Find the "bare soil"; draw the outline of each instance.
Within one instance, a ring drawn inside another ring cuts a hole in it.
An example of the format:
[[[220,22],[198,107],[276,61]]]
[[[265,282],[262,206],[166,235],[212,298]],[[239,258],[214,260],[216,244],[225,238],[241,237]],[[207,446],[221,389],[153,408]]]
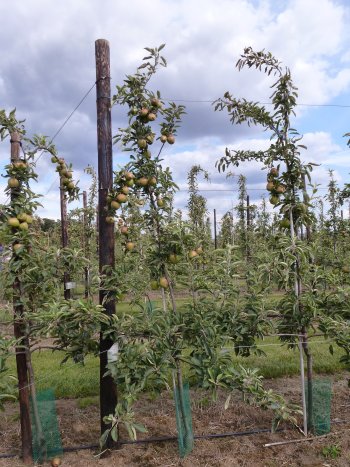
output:
[[[184,459],[179,459],[176,441],[132,445],[126,444],[103,459],[94,456],[97,450],[89,449],[65,453],[62,459],[62,466],[114,466],[118,467],[139,466],[181,466],[185,467],[208,466],[272,467],[317,466],[350,466],[350,391],[347,385],[347,373],[333,377],[332,424],[331,434],[325,437],[303,442],[271,447],[263,447],[267,443],[304,438],[296,428],[287,425],[280,427],[285,430],[274,434],[270,433],[206,440],[196,440],[193,452]],[[197,390],[191,392],[193,425],[195,435],[244,431],[271,428],[272,414],[250,406],[243,402],[239,393],[235,395],[228,410],[224,410],[225,394],[221,393],[217,402],[212,402],[204,391]],[[57,401],[57,407],[62,443],[65,448],[70,447],[97,444],[99,436],[99,412],[96,404],[81,410],[76,400],[64,399]],[[137,403],[135,412],[138,419],[148,427],[148,433],[139,438],[145,437],[176,436],[176,426],[173,400],[170,393],[164,392],[159,398],[154,399],[146,395]],[[20,439],[20,428],[18,418],[18,405],[8,403],[5,412],[0,417],[0,453],[19,453]],[[300,386],[298,377],[266,380],[266,385],[296,402],[300,402]],[[329,459],[322,455],[322,448],[339,445],[342,453],[335,459]],[[14,467],[24,465],[17,457],[9,459],[0,459],[0,467]],[[122,433],[123,440],[128,438]]]

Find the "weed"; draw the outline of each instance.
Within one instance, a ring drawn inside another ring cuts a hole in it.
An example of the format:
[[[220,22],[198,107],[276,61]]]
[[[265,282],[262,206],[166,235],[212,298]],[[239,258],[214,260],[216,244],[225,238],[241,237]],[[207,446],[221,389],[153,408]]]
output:
[[[341,454],[341,447],[337,444],[333,444],[331,445],[322,447],[321,453],[325,458],[330,459],[334,459],[338,458]]]

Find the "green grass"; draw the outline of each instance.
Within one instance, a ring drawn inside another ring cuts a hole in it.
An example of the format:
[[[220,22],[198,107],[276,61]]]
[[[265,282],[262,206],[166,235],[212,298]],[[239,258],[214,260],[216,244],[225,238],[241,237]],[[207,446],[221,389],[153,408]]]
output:
[[[281,346],[277,337],[268,337],[262,341],[260,349],[264,351],[266,356],[251,355],[250,357],[234,357],[235,361],[245,366],[252,368],[258,368],[261,374],[266,378],[274,378],[299,374],[300,370],[299,358],[299,351],[297,345],[294,349],[290,349],[285,345]],[[346,369],[345,365],[338,362],[343,352],[334,344],[334,353],[332,356],[329,351],[329,343],[321,337],[316,337],[310,340],[310,347],[313,357],[313,368],[315,373],[322,374],[335,374]]]
[[[41,351],[40,353],[34,353],[32,357],[33,365],[36,378],[36,389],[40,390],[48,388],[54,388],[56,398],[79,398],[93,396],[99,393],[99,358],[87,357],[84,366],[80,364],[74,364],[71,360],[62,365],[60,364],[64,357],[64,352]],[[8,360],[8,365],[10,373],[14,374],[16,370],[14,357]]]
[[[11,322],[11,315],[8,308],[5,305],[1,304],[0,305],[0,323]]]
[[[88,397],[79,398],[77,401],[78,408],[83,409],[91,406],[95,406],[99,405],[99,397],[97,396],[86,396]]]

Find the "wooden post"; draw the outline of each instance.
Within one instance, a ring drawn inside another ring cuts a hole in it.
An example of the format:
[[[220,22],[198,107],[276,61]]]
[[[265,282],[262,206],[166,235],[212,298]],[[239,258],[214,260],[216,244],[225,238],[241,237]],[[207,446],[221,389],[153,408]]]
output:
[[[247,230],[249,230],[251,222],[250,211],[250,198],[248,194],[246,198],[247,210]]]
[[[250,257],[250,243],[249,245],[250,239],[250,233],[251,221],[250,202],[250,198],[248,194],[246,197],[246,204],[247,208],[246,215],[246,253],[247,261]]]
[[[87,259],[89,255],[89,240],[87,230],[87,192],[83,190],[83,230],[84,254]],[[89,298],[89,267],[85,265],[84,270],[84,274],[85,292],[84,294],[85,298]]]
[[[63,182],[62,178],[64,177],[60,176],[60,199],[61,221],[61,240],[62,248],[66,248],[68,245],[68,240],[67,217],[67,200],[65,194]],[[63,282],[64,288],[64,298],[68,301],[71,297],[71,291],[67,288],[67,284],[70,280],[70,275],[66,272],[64,272]]]
[[[29,343],[28,338],[23,330],[22,316],[24,311],[23,307],[20,303],[21,297],[21,285],[18,277],[16,277],[13,286],[14,327],[14,335],[16,339],[21,339],[21,347],[16,347],[16,360],[18,380],[19,399],[20,409],[21,438],[22,446],[22,459],[25,464],[32,464],[32,434],[30,416],[30,410],[29,395],[30,395],[27,363],[26,358],[26,353],[23,348],[29,349]],[[11,162],[19,161],[20,145],[20,136],[18,132],[13,132],[11,135]],[[17,196],[16,189],[11,189],[11,203],[15,203]]]
[[[307,436],[308,432],[307,413],[306,398],[305,391],[305,379],[304,368],[303,349],[302,338],[300,335],[298,346],[299,346],[300,366],[301,383],[302,399],[303,422],[304,434],[304,436]]]
[[[99,190],[98,203],[99,249],[99,268],[100,274],[105,266],[114,267],[115,259],[114,242],[114,225],[106,222],[107,193],[112,187],[113,178],[112,161],[111,103],[110,74],[110,54],[108,40],[100,39],[95,42],[96,76],[97,110],[98,163],[98,186]],[[104,376],[108,361],[107,352],[113,344],[112,340],[103,338],[101,331],[100,340],[100,414],[101,434],[111,426],[104,423],[103,418],[114,413],[117,402],[117,390],[113,378],[109,376]],[[104,305],[105,313],[110,316],[115,313],[115,300],[109,300]],[[107,292],[100,289],[99,300],[102,305]],[[105,446],[110,447],[113,443],[110,437]]]
[[[214,209],[214,248],[217,249],[217,226],[216,213],[216,209]]]
[[[307,190],[306,185],[306,177],[304,173],[302,177],[303,183],[303,198],[304,204],[307,204],[308,202]],[[307,224],[305,225],[306,229],[306,238],[309,243],[311,240],[312,233],[310,224]],[[303,237],[303,234],[302,235]]]

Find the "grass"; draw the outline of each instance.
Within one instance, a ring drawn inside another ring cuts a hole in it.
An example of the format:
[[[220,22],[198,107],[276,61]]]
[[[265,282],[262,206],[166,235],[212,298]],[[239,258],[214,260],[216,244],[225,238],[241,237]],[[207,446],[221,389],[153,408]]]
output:
[[[266,356],[251,355],[250,357],[234,357],[234,360],[246,367],[254,368],[258,368],[261,374],[266,378],[274,378],[299,374],[300,370],[299,361],[299,351],[297,345],[294,349],[290,349],[285,345],[281,346],[277,337],[267,337],[261,343],[260,349],[264,351]],[[330,355],[329,348],[330,342],[318,337],[310,340],[310,346],[313,357],[313,368],[315,373],[322,374],[335,374],[345,370],[346,366],[338,362],[342,352],[337,346],[334,346],[334,354]]]
[[[63,352],[42,351],[39,353],[34,353],[32,358],[34,370],[36,377],[36,386],[37,390],[42,390],[48,388],[54,388],[56,398],[78,398],[96,396],[99,391],[99,358],[87,357],[84,365],[79,364],[75,364],[71,361],[61,365],[64,356]],[[16,370],[15,365],[15,358],[8,359],[9,372],[15,374]]]
[[[8,307],[5,305],[1,303],[0,304],[0,323],[12,322],[11,321],[11,314]]]

